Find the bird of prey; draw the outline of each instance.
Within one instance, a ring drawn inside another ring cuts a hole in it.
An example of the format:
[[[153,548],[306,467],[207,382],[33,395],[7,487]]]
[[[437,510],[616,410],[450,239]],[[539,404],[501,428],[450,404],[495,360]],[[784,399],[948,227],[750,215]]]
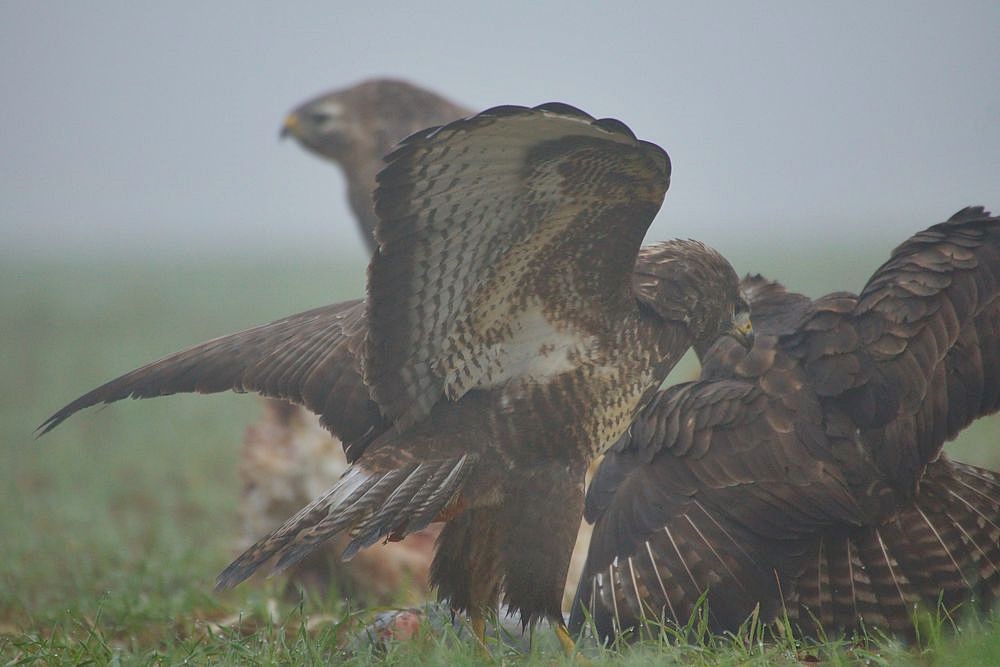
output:
[[[382,166],[381,158],[389,153],[400,140],[420,130],[449,122],[471,115],[474,111],[459,106],[435,93],[401,80],[379,78],[366,80],[352,86],[322,94],[297,106],[287,116],[281,131],[282,136],[293,136],[304,148],[342,167],[347,181],[349,202],[369,250],[375,250],[374,231],[377,223],[372,196],[376,175]]]
[[[603,640],[624,634],[638,636],[662,623],[683,627],[705,593],[710,628],[734,632],[755,610],[766,623],[785,615],[803,636],[834,636],[872,628],[912,637],[917,610],[955,612],[960,605],[988,607],[1000,597],[1000,475],[948,460],[941,447],[974,420],[1000,409],[1000,219],[977,207],[967,208],[905,241],[875,273],[860,294],[835,293],[813,301],[757,276],[742,282],[753,312],[757,340],[749,353],[722,340],[707,354],[701,380],[664,389],[647,405],[624,438],[606,456],[587,494],[586,517],[597,522],[569,626],[578,632],[588,612]]]
[[[375,194],[378,246],[369,267],[367,298],[327,306],[195,346],[115,379],[68,404],[41,425],[43,433],[82,408],[130,397],[151,397],[179,392],[252,391],[306,405],[343,441],[351,467],[333,488],[241,555],[218,578],[220,588],[235,585],[274,557],[277,570],[296,562],[329,537],[347,531],[352,537],[344,557],[378,541],[398,539],[435,521],[445,521],[431,570],[432,582],[456,610],[469,612],[476,637],[484,639],[485,617],[502,600],[527,623],[548,616],[567,650],[573,646],[562,624],[560,602],[567,566],[583,507],[584,474],[589,462],[620,437],[688,346],[703,354],[718,337],[729,335],[747,342],[752,331],[736,273],[720,254],[694,241],[673,241],[640,249],[641,240],[662,202],[669,183],[670,161],[661,147],[638,139],[620,120],[596,119],[566,104],[552,103],[533,108],[501,107],[408,137],[388,158]]]

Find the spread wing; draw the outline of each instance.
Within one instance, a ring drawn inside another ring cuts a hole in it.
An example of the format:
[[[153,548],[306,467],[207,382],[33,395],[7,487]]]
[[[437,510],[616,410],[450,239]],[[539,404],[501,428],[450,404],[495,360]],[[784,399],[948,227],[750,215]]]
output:
[[[978,207],[964,209],[948,220],[917,234],[898,247],[861,292],[852,320],[854,333],[840,350],[855,346],[848,354],[827,354],[818,350],[807,358],[807,369],[818,392],[835,398],[838,405],[845,408],[864,433],[864,437],[884,474],[903,488],[912,487],[926,464],[935,459],[944,443],[977,418],[1000,410],[1000,220]]]
[[[733,378],[679,385],[660,393],[634,423],[625,441],[606,457],[588,490],[586,518],[596,523],[571,625],[580,628],[587,608],[603,637],[640,624],[641,619],[662,619],[684,627],[706,590],[711,626],[718,630],[736,628],[760,602],[762,614],[780,611],[782,587],[794,573],[815,529],[835,523],[857,526],[861,512],[825,441],[818,398],[803,390],[803,374],[786,358],[773,356],[774,337],[764,337],[744,362],[754,367],[773,363],[759,383]]]
[[[762,617],[772,617],[801,596],[803,622],[814,612],[841,629],[863,618],[888,629],[908,624],[913,601],[935,603],[925,591],[945,585],[936,565],[916,566],[919,560],[947,557],[950,601],[964,599],[980,585],[969,574],[980,560],[983,586],[993,586],[997,571],[987,555],[997,522],[992,494],[959,528],[939,529],[943,516],[969,504],[954,494],[970,490],[961,479],[941,495],[959,499],[946,509],[938,509],[926,465],[938,457],[943,443],[971,421],[998,409],[1000,376],[1000,220],[975,207],[912,237],[876,272],[861,295],[833,294],[813,302],[786,299],[764,282],[743,281],[761,338],[749,355],[724,339],[709,353],[700,383],[670,388],[645,409],[625,439],[601,466],[587,497],[587,517],[597,521],[587,567],[577,595],[605,636],[652,616],[684,624],[699,595],[706,590],[711,623],[718,629],[734,629],[760,602]],[[926,483],[910,506],[908,500],[920,475]],[[906,550],[911,542],[920,546],[918,558]]]
[[[494,386],[513,378],[543,374],[539,350],[552,346],[564,352],[591,335],[608,316],[620,317],[621,302],[632,299],[630,278],[642,237],[661,204],[669,183],[669,159],[661,148],[637,139],[619,120],[597,120],[567,105],[549,104],[534,108],[502,107],[409,137],[387,160],[389,164],[379,176],[375,199],[378,247],[369,269],[369,334],[365,357],[365,375],[384,414],[403,425],[424,416],[443,396],[455,400],[472,388]]]
[[[75,400],[48,418],[38,429],[44,434],[79,410],[102,403],[109,403],[127,398],[147,398],[183,392],[213,393],[230,390],[239,392],[250,391],[304,405],[321,416],[328,427],[344,441],[350,458],[384,428],[376,406],[370,399],[361,375],[360,350],[367,327],[364,301],[355,300],[316,309],[206,342],[156,361],[108,382]]]

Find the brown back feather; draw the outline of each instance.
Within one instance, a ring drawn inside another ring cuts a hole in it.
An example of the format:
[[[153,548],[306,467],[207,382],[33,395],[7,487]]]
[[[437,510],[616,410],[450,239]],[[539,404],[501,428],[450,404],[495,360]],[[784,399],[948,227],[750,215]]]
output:
[[[907,635],[916,606],[935,609],[939,593],[949,609],[973,599],[991,601],[996,597],[999,511],[994,474],[938,459],[943,442],[974,419],[997,410],[1000,344],[1000,221],[979,209],[967,209],[905,242],[873,277],[861,295],[833,294],[811,303],[785,296],[760,278],[747,279],[749,290],[768,299],[761,318],[754,314],[757,332],[773,327],[748,354],[723,341],[710,352],[701,382],[669,388],[644,410],[624,440],[606,457],[587,495],[587,517],[598,520],[573,619],[578,628],[587,606],[604,636],[643,622],[640,609],[684,622],[699,594],[707,591],[712,627],[732,631],[759,602],[766,621],[784,609],[803,632],[843,632],[862,623]]]

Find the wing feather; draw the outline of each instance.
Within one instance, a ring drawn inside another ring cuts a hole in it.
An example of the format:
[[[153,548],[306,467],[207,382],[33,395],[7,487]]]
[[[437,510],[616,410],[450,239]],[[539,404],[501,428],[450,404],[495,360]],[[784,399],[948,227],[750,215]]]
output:
[[[863,389],[845,397],[850,410],[866,433],[883,471],[902,486],[913,484],[926,464],[936,458],[943,444],[976,419],[1000,410],[1000,220],[979,207],[972,207],[912,237],[893,252],[892,258],[877,271],[861,293],[853,321],[861,338],[861,352],[871,356],[872,366]],[[857,396],[895,408],[868,419]]]
[[[359,352],[366,329],[364,301],[355,300],[319,308],[206,342],[163,358],[110,381],[73,401],[46,419],[38,429],[39,434],[49,431],[77,411],[95,405],[130,398],[148,398],[184,392],[213,393],[230,390],[240,392],[250,391],[304,405],[321,416],[330,430],[343,439],[352,461],[372,437],[385,428],[376,406],[371,400],[362,378]]]
[[[718,630],[736,628],[759,602],[769,618],[782,609],[781,587],[791,588],[814,532],[829,525],[861,525],[861,511],[854,499],[852,486],[839,473],[832,455],[820,459],[811,453],[813,445],[797,431],[775,432],[767,419],[770,409],[783,409],[780,396],[771,396],[742,380],[731,379],[678,385],[660,393],[634,423],[627,442],[608,453],[593,480],[587,497],[587,519],[596,522],[577,603],[589,609],[602,603],[589,597],[593,588],[587,581],[597,572],[615,571],[627,556],[634,556],[641,580],[671,582],[670,586],[644,588],[642,606],[687,620],[706,590],[710,624]],[[818,415],[817,400],[802,396],[801,413]],[[613,630],[600,624],[609,615],[592,612],[600,633]],[[642,618],[621,619],[625,628],[641,623]],[[680,423],[676,429],[659,428],[663,423]],[[651,563],[656,574],[644,572]],[[654,440],[668,433],[670,440]]]
[[[551,104],[533,108],[497,107],[470,118],[415,134],[400,144],[379,176],[376,198],[378,248],[369,270],[369,312],[371,327],[365,354],[365,374],[385,415],[403,425],[424,416],[441,397],[456,399],[471,388],[503,382],[513,356],[529,366],[545,344],[566,345],[563,335],[586,335],[596,312],[605,317],[630,295],[630,277],[642,237],[661,204],[669,182],[669,160],[660,147],[638,140],[620,121],[598,121],[571,106]]]
[[[578,601],[592,610],[599,633],[612,632],[587,577],[597,570],[613,581],[618,563],[644,545],[648,560],[666,585],[643,591],[651,608],[672,606],[683,620],[699,591],[706,591],[712,622],[732,631],[759,602],[762,619],[772,619],[784,608],[803,631],[837,634],[864,624],[907,635],[913,631],[912,612],[944,603],[949,614],[957,604],[991,604],[1000,589],[997,552],[1000,512],[995,474],[949,462],[939,453],[944,442],[975,419],[1000,408],[1000,220],[975,207],[912,237],[875,273],[861,295],[832,294],[812,302],[790,296],[758,276],[744,279],[744,292],[750,299],[759,340],[749,353],[723,340],[709,351],[700,381],[659,392],[601,464],[587,497],[587,519],[597,520]],[[693,506],[711,521],[692,524]],[[618,616],[623,630],[642,620]],[[694,593],[674,590],[693,578]],[[738,596],[737,580],[750,590]]]

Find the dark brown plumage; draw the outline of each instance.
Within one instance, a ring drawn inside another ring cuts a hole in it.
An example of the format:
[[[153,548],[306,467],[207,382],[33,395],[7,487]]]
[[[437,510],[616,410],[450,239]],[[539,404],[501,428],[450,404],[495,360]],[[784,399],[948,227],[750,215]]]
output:
[[[472,115],[473,111],[457,105],[435,93],[401,80],[380,78],[366,80],[352,86],[322,94],[299,105],[287,115],[281,132],[282,136],[292,136],[307,150],[342,167],[346,178],[349,203],[370,252],[375,250],[374,232],[377,222],[372,199],[376,175],[383,165],[381,158],[389,153],[398,142],[417,131]]]
[[[378,248],[369,269],[368,299],[332,305],[202,344],[122,376],[70,403],[41,425],[44,432],[84,407],[131,397],[150,397],[185,391],[249,390],[306,405],[343,441],[352,466],[335,487],[248,550],[220,575],[219,586],[232,586],[274,557],[280,570],[297,561],[330,536],[347,530],[353,538],[346,555],[380,540],[397,539],[436,520],[445,521],[431,579],[456,609],[470,611],[480,638],[483,617],[501,598],[526,621],[545,615],[561,624],[560,597],[583,503],[584,472],[589,461],[618,438],[688,346],[704,351],[719,335],[747,335],[750,325],[734,271],[721,256],[697,242],[671,242],[639,250],[639,245],[667,190],[670,166],[665,151],[638,139],[619,120],[597,120],[567,105],[551,104],[534,108],[502,107],[409,137],[389,158],[376,194]]]
[[[771,623],[784,612],[801,634],[836,636],[864,626],[911,637],[914,613],[922,608],[936,614],[939,600],[950,614],[963,605],[988,609],[1000,592],[1000,475],[947,460],[940,448],[973,420],[1000,409],[1000,219],[971,207],[903,242],[857,296],[838,292],[814,301],[758,277],[745,279],[758,338],[750,353],[721,341],[706,357],[701,380],[663,390],[641,413],[629,433],[607,456],[589,489],[586,514],[596,524],[570,627],[579,631],[587,608],[604,639],[642,627],[645,618],[683,626],[706,590],[709,624],[715,631],[736,631],[759,604],[760,619]]]

